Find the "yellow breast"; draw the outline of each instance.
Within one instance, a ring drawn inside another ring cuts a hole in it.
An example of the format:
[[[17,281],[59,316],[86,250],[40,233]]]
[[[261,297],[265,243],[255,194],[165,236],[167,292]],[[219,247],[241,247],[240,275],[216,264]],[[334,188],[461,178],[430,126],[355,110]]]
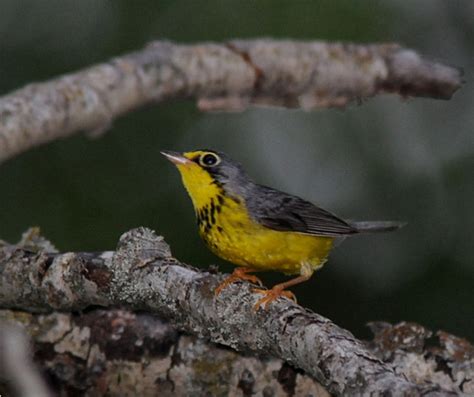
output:
[[[326,258],[332,246],[333,238],[306,235],[298,233],[274,231],[257,223],[250,218],[243,203],[224,196],[220,201],[214,199],[197,211],[198,223],[201,236],[213,252],[224,259],[235,264],[261,270],[279,271],[288,274],[300,274],[303,267],[312,272],[324,264]]]

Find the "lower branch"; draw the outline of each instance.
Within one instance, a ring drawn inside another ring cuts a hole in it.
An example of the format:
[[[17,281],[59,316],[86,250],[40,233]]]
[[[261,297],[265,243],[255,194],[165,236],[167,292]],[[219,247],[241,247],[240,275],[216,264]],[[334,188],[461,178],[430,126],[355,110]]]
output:
[[[55,313],[46,315],[34,315],[23,312],[4,310],[0,312],[0,319],[15,323],[29,331],[34,342],[35,358],[49,378],[58,395],[96,395],[119,396],[128,395],[151,396],[185,396],[206,395],[211,391],[213,396],[244,395],[278,396],[285,397],[295,395],[311,395],[315,397],[330,397],[323,387],[311,378],[295,370],[281,360],[240,355],[234,351],[208,343],[195,337],[179,334],[169,324],[149,314],[137,314],[122,310],[93,310],[80,315],[76,314]]]
[[[272,304],[268,310],[253,311],[253,307],[259,295],[251,292],[251,286],[247,283],[234,284],[215,297],[214,290],[223,276],[197,270],[181,263],[172,257],[168,245],[150,230],[140,227],[123,235],[115,252],[58,254],[45,252],[44,247],[52,247],[34,233],[30,233],[16,246],[4,245],[0,250],[0,307],[7,309],[22,309],[30,311],[82,310],[92,306],[124,306],[134,310],[142,310],[168,318],[178,328],[244,352],[272,355],[289,363],[311,375],[331,393],[338,395],[414,395],[436,396],[458,395],[459,387],[453,382],[429,383],[420,378],[414,379],[376,356],[351,334],[320,315],[311,312],[286,299],[280,299]]]
[[[0,331],[0,346],[18,346],[13,340],[20,340],[26,345],[21,328],[30,334],[32,339],[35,358],[57,395],[98,395],[119,396],[126,394],[148,396],[205,395],[212,391],[212,395],[277,396],[310,395],[316,397],[329,397],[328,392],[309,376],[278,359],[243,355],[195,337],[179,333],[168,323],[150,314],[116,310],[93,309],[81,314],[73,313],[32,314],[20,311],[0,310],[0,323],[10,323],[0,328],[13,330],[8,338]],[[467,341],[439,331],[435,336],[422,326],[411,323],[402,323],[392,326],[386,323],[372,323],[371,328],[376,336],[366,347],[384,362],[390,362],[398,372],[417,382],[428,382],[455,388],[470,395],[474,394],[474,348]],[[5,354],[2,348],[0,380],[8,380],[23,391],[22,395],[40,395],[43,385],[23,349],[9,349],[17,354]],[[3,388],[0,383],[0,394],[11,395],[11,390]]]

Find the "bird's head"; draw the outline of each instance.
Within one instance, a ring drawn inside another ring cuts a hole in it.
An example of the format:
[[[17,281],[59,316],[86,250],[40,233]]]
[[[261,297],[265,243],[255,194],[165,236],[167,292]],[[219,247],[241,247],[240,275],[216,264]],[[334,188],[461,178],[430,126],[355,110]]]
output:
[[[182,177],[183,183],[187,190],[193,202],[195,208],[200,208],[202,205],[207,204],[210,198],[222,193],[235,198],[241,198],[251,182],[241,165],[231,159],[224,153],[212,150],[195,150],[197,151],[184,152],[164,151],[160,152],[170,161],[176,165]]]

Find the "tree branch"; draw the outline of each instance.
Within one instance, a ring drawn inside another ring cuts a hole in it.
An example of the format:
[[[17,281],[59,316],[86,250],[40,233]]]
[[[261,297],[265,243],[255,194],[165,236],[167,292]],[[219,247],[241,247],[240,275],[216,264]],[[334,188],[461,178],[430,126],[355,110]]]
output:
[[[140,51],[122,56],[78,72],[60,77],[44,83],[32,84],[0,98],[0,162],[40,144],[71,135],[79,131],[86,131],[97,134],[107,129],[115,118],[131,110],[149,103],[177,99],[196,98],[200,110],[242,110],[251,105],[298,107],[309,109],[321,107],[341,107],[356,99],[370,97],[387,91],[404,96],[420,96],[449,99],[461,85],[461,74],[458,69],[426,60],[414,51],[393,44],[363,45],[317,42],[279,41],[263,39],[222,43],[208,43],[192,45],[181,45],[169,42],[155,42]]]
[[[59,254],[45,252],[44,247],[52,246],[30,231],[17,246],[4,245],[0,252],[0,307],[8,309],[23,309],[31,311],[70,310],[81,310],[91,306],[124,306],[134,310],[143,310],[169,318],[178,328],[244,352],[272,355],[296,366],[315,378],[331,393],[339,395],[410,395],[442,396],[457,395],[458,388],[453,384],[418,383],[375,356],[349,332],[338,327],[327,319],[303,308],[284,298],[272,303],[268,311],[254,311],[253,306],[260,295],[252,293],[248,283],[234,284],[215,297],[214,290],[223,276],[197,270],[180,263],[172,257],[169,248],[162,238],[147,229],[139,228],[122,235],[116,252]]]
[[[144,313],[138,314],[122,310],[99,310],[78,314],[54,313],[46,315],[35,315],[19,311],[0,310],[0,320],[12,322],[29,332],[33,340],[36,360],[42,367],[58,395],[99,395],[118,396],[129,395],[152,396],[168,396],[207,395],[211,389],[213,395],[254,395],[258,393],[274,396],[311,395],[317,397],[330,397],[324,388],[310,377],[299,372],[280,360],[268,357],[262,358],[240,355],[234,351],[209,343],[195,337],[179,334],[167,323],[154,316]]]

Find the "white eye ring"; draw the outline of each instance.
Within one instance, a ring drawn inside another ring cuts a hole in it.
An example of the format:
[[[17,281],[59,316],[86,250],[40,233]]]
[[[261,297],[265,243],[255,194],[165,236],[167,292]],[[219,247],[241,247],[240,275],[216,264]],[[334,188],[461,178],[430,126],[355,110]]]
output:
[[[213,153],[208,152],[200,156],[199,160],[199,164],[204,167],[213,167],[219,164],[221,161],[220,157]]]

